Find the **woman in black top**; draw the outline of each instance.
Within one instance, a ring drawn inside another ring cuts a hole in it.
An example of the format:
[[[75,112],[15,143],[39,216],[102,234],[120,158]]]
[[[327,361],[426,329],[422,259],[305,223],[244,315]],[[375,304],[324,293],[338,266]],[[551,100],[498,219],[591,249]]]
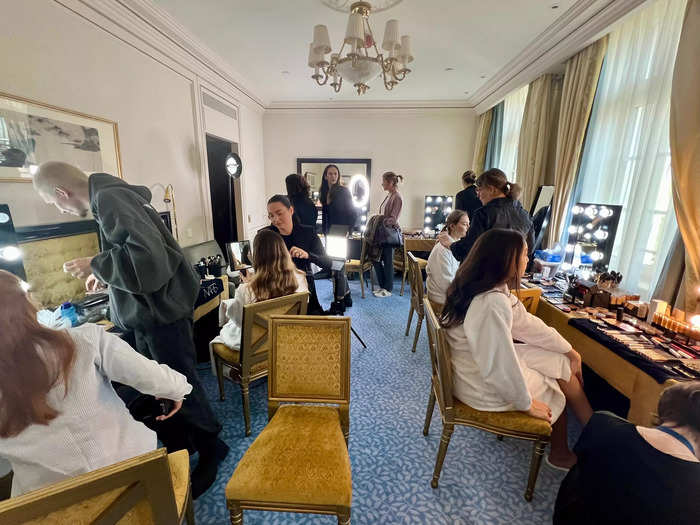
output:
[[[534,231],[532,222],[528,213],[517,200],[521,190],[519,185],[508,182],[504,173],[500,170],[495,168],[482,173],[476,181],[476,190],[483,207],[476,210],[471,218],[470,227],[463,239],[453,243],[444,231],[437,238],[446,248],[450,248],[455,258],[460,262],[464,260],[480,235],[486,231],[495,228],[512,229],[520,232],[525,237],[528,247],[528,254],[531,258],[534,247]]]
[[[464,189],[457,193],[455,200],[455,209],[461,210],[467,212],[470,222],[474,212],[483,206],[477,195],[475,183],[477,178],[475,173],[470,170],[461,175]]]
[[[330,173],[330,177],[336,181],[340,179],[340,174],[339,169],[335,164],[330,164],[325,167],[322,177],[322,181],[319,190],[319,198],[322,208],[322,233],[327,234],[330,228],[329,221],[329,215],[328,198],[330,190],[332,184],[329,180],[329,171]]]
[[[304,177],[297,174],[291,174],[286,177],[285,182],[287,191],[287,195],[294,209],[294,214],[299,220],[301,224],[313,227],[315,231],[318,214],[318,210],[309,195],[310,191],[310,186]]]
[[[357,218],[357,212],[352,201],[352,196],[349,190],[342,185],[339,169],[335,164],[329,164],[324,170],[322,184],[318,194],[322,205],[322,232],[327,235],[332,225],[339,225],[348,226],[348,230],[355,225]]]
[[[332,264],[331,258],[327,256],[321,240],[311,227],[303,225],[294,219],[294,209],[286,195],[275,195],[267,201],[268,217],[272,224],[266,228],[275,231],[281,235],[297,268],[305,272],[310,293],[308,313],[314,315],[323,314],[316,292],[314,279],[311,268],[312,263],[324,269],[331,270]],[[334,301],[331,305],[330,313],[335,315],[344,313],[345,308],[353,305],[346,276],[344,270],[332,272],[334,283]]]
[[[650,524],[697,525],[700,521],[700,381],[675,384],[665,390],[660,399],[658,408],[659,426],[652,428],[636,426],[610,413],[595,413],[589,421],[574,449],[579,461],[569,472],[562,483],[556,501],[553,521],[555,525],[614,523],[625,524]]]

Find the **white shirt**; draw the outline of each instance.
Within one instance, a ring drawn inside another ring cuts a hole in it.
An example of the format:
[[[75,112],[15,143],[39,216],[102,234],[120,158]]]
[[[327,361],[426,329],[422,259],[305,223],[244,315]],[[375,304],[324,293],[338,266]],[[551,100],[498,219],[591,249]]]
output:
[[[446,297],[447,289],[454,279],[456,272],[459,267],[460,263],[453,255],[450,249],[445,247],[438,241],[431,251],[427,262],[426,271],[427,275],[426,282],[428,298],[435,303],[442,304],[446,303]],[[449,238],[451,242],[456,242],[458,239]]]
[[[154,450],[157,444],[156,434],[140,422],[135,421],[111,385],[112,380],[132,387],[142,393],[178,401],[191,392],[192,387],[183,375],[138,353],[118,337],[93,324],[67,330],[76,345],[74,360],[68,381],[67,395],[61,380],[47,395],[47,400],[60,414],[47,425],[32,424],[15,437],[0,439],[0,455],[11,462],[14,472],[12,496],[16,496],[60,480],[87,472]]]
[[[531,391],[541,389],[532,383],[537,380],[544,381],[549,377],[560,377],[567,379],[568,370],[562,370],[568,360],[552,354],[566,354],[572,349],[571,345],[555,330],[527,311],[522,303],[504,286],[478,295],[473,299],[465,317],[464,323],[446,330],[446,335],[451,347],[454,395],[463,402],[478,410],[491,411],[528,410],[532,402]],[[526,343],[528,347],[536,347],[549,355],[550,372],[542,365],[543,373],[532,373],[527,364],[522,362],[513,339]],[[557,388],[550,381],[549,388]]]

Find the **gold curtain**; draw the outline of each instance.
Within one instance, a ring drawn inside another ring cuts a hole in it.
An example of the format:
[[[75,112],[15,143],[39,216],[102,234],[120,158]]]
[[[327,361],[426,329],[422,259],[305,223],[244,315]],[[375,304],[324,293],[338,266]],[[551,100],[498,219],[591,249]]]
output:
[[[479,116],[474,150],[473,163],[473,170],[477,176],[483,172],[488,141],[492,118],[493,116],[493,107]]]
[[[583,142],[607,45],[607,35],[581,51],[566,62],[557,135],[557,147],[554,177],[554,192],[550,222],[545,245],[552,247],[561,237],[571,194],[578,171]]]
[[[561,77],[553,74],[545,74],[532,82],[529,87],[519,137],[517,160],[517,180],[523,189],[520,199],[525,209],[529,210],[540,185],[553,184],[556,147],[556,128],[558,121],[561,93]]]
[[[697,53],[700,48],[700,0],[688,0],[686,11],[675,63],[671,99],[670,124],[670,141],[672,172],[672,186],[674,205],[678,225],[685,247],[685,275],[684,282],[685,312],[690,313],[698,311],[698,305],[700,278],[700,90],[700,60]]]

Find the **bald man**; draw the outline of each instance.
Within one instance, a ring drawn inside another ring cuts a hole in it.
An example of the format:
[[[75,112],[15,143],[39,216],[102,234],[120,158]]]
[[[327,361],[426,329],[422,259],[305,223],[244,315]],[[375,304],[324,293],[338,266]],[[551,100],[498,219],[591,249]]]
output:
[[[199,451],[199,462],[192,475],[193,497],[198,497],[214,482],[219,464],[229,449],[218,437],[221,427],[210,406],[196,372],[192,325],[193,308],[199,289],[199,279],[185,258],[179,246],[150,203],[151,193],[146,187],[131,185],[116,177],[103,173],[96,173],[88,176],[74,166],[61,162],[48,162],[41,165],[33,180],[34,188],[46,203],[54,204],[61,212],[84,217],[91,211],[98,224],[103,251],[91,258],[82,258],[66,262],[64,268],[78,278],[86,278],[86,289],[93,290],[107,284],[112,322],[120,328],[134,332],[137,351],[184,374],[194,389],[184,402],[180,413],[194,448]]]

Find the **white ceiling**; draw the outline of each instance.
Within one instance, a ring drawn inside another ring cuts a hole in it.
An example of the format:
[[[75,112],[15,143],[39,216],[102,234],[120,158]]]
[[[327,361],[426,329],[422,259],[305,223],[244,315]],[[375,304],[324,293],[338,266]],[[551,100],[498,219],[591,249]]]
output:
[[[370,24],[377,40],[382,38],[385,22],[393,17],[399,20],[401,34],[411,34],[414,60],[411,64],[413,72],[391,92],[387,92],[378,78],[370,84],[371,89],[360,98],[348,84],[336,95],[329,86],[318,87],[310,77],[312,70],[306,65],[309,45],[314,24],[327,24],[334,52],[341,45],[348,15],[333,10],[316,0],[154,0],[199,40],[224,59],[258,97],[270,103],[325,101],[329,100],[464,101],[484,84],[577,1],[569,0],[404,0],[397,6],[370,16]]]

